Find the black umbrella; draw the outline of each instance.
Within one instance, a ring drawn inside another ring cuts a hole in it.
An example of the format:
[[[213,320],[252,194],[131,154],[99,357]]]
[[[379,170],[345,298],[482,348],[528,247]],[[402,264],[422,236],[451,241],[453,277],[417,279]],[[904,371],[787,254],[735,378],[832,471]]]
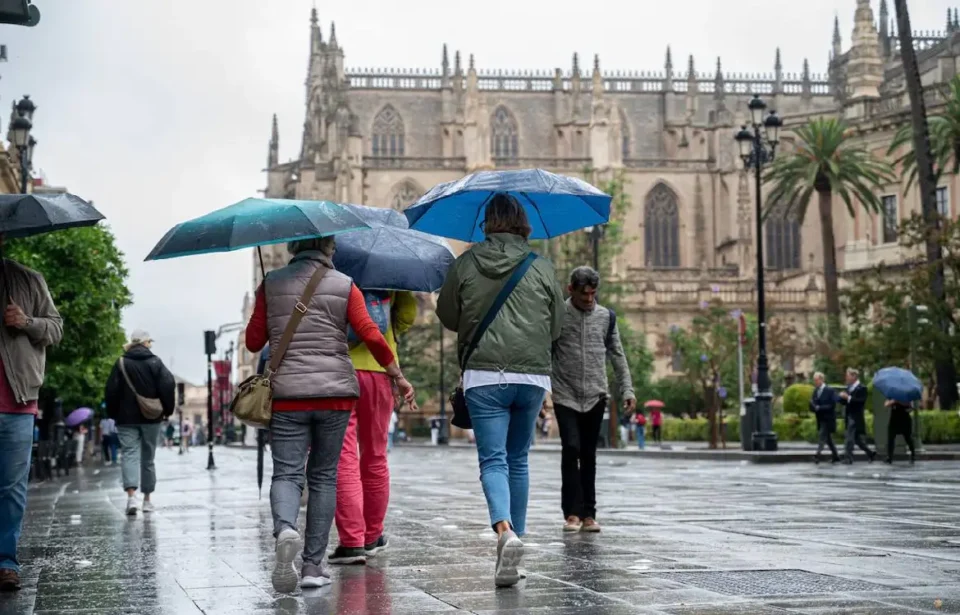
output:
[[[0,195],[0,234],[7,238],[20,238],[69,228],[95,225],[105,217],[88,202],[74,195],[66,193],[57,194],[28,194]]]

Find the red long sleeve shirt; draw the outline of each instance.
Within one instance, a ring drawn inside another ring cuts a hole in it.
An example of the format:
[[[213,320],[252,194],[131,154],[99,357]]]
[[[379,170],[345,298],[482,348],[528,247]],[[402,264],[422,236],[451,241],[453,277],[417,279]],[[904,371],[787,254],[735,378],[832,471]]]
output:
[[[370,317],[366,309],[363,294],[356,285],[352,285],[347,308],[347,319],[359,339],[364,343],[381,366],[386,367],[394,362],[395,358],[392,350],[376,324]],[[260,352],[266,345],[269,340],[265,291],[262,284],[257,290],[254,310],[245,332],[245,343],[248,350],[255,353]],[[276,400],[273,405],[273,411],[332,410],[351,411],[356,403],[356,398],[328,398],[324,399]]]

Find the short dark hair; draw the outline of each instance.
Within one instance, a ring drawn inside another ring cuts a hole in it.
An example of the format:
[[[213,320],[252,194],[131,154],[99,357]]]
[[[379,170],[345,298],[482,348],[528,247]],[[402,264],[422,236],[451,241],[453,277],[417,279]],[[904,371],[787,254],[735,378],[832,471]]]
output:
[[[570,285],[575,289],[579,290],[587,287],[595,289],[599,287],[600,281],[600,276],[598,272],[590,267],[582,266],[572,270],[570,277]]]
[[[521,236],[528,239],[532,231],[528,218],[524,209],[515,198],[506,193],[495,193],[487,203],[483,229],[485,234],[502,233],[507,233]]]

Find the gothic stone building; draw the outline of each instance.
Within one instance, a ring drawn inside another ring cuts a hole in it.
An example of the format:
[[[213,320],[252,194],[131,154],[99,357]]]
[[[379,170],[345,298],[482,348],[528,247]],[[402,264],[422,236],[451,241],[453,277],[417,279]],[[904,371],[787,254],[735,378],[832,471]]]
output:
[[[771,52],[773,72],[764,76],[726,72],[718,59],[709,72],[698,70],[693,57],[676,66],[669,47],[661,70],[624,73],[603,71],[599,57],[583,68],[576,53],[569,68],[550,71],[483,71],[471,55],[449,54],[445,44],[438,69],[345,69],[345,52],[332,25],[325,40],[314,9],[311,17],[305,117],[299,155],[280,163],[276,116],[269,145],[266,196],[331,200],[402,209],[435,184],[478,170],[534,167],[576,175],[591,167],[597,181],[622,172],[632,207],[625,220],[629,241],[615,271],[632,288],[628,316],[655,350],[672,325],[686,326],[704,301],[719,299],[732,308],[756,310],[753,181],[742,171],[732,136],[746,118],[746,102],[756,92],[784,117],[787,128],[817,115],[843,115],[855,124],[866,146],[883,153],[895,127],[905,120],[904,85],[885,0],[881,2],[878,26],[868,0],[856,0],[852,47],[844,53],[837,20],[828,75],[813,75],[805,59],[799,73],[786,72],[778,50]],[[764,224],[769,311],[801,334],[820,317],[823,309],[819,220],[812,215],[802,224],[792,217],[775,214]],[[860,216],[852,220],[838,201],[836,230],[841,267],[864,267],[896,250],[876,221]],[[918,37],[925,84],[952,78],[960,45],[956,15],[950,15],[947,32]],[[264,253],[268,270],[283,265],[289,256],[282,245]],[[786,371],[810,369],[772,350]],[[670,358],[657,357],[658,375],[671,373]],[[252,370],[253,357],[240,357],[243,371]],[[260,283],[260,269],[254,262],[252,283]],[[891,186],[895,210],[899,187]],[[243,310],[249,315],[249,296]]]

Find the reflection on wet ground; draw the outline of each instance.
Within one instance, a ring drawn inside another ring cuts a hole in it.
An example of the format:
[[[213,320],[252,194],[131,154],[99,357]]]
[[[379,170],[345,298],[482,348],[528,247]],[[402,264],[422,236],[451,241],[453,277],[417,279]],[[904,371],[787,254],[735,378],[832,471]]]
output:
[[[273,554],[267,480],[263,499],[257,499],[254,450],[217,449],[217,471],[207,472],[204,452],[158,451],[157,513],[127,518],[117,468],[86,468],[77,475],[32,487],[21,549],[25,589],[17,596],[0,596],[0,615],[19,613],[182,615],[194,614],[311,613],[345,615],[450,613],[559,615],[845,613],[960,613],[960,462],[933,462],[912,467],[862,465],[846,468],[805,465],[763,466],[678,460],[601,458],[598,485],[603,534],[561,534],[559,454],[531,456],[531,497],[525,579],[517,589],[493,590],[494,537],[488,528],[474,452],[468,449],[398,449],[392,454],[393,492],[387,527],[391,548],[366,567],[334,568],[334,586],[285,596],[272,591],[269,576]]]

